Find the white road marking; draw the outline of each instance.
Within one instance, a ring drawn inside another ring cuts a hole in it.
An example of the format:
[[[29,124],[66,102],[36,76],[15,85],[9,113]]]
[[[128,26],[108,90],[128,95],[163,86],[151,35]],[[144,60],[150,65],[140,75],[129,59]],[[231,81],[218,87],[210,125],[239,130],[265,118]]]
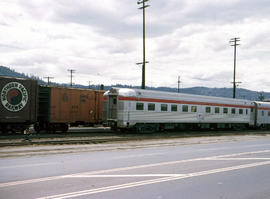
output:
[[[35,179],[26,180],[18,181],[3,183],[0,184],[0,188],[4,187],[13,186],[26,184],[35,183],[47,181],[54,180],[58,180],[63,178],[66,176],[62,175],[64,176],[59,176],[47,177],[43,178]]]
[[[167,162],[155,163],[143,165],[139,165],[127,167],[118,168],[105,170],[93,171],[89,172],[79,173],[79,175],[86,175],[97,174],[122,171],[137,169],[152,167],[160,166],[164,166],[176,164],[191,162],[198,161],[211,160],[215,160],[219,158],[234,157],[234,156],[249,155],[262,153],[266,153],[270,152],[270,150],[261,150],[263,151],[259,151],[245,152],[232,154],[213,156],[201,158],[198,158],[182,160],[173,161]],[[73,174],[76,175],[78,174]],[[0,186],[1,188],[1,183]]]
[[[36,199],[64,199],[82,196],[100,193],[111,191],[135,187],[146,185],[154,184],[164,182],[173,181],[188,178],[201,176],[231,171],[248,168],[266,165],[270,165],[270,160],[265,162],[254,163],[228,167],[217,169],[209,170],[198,172],[191,173],[183,175],[178,176],[168,177],[150,180],[140,181],[136,182],[117,185],[105,187],[98,188],[96,189],[92,189],[68,193],[49,196],[41,197]]]
[[[237,161],[244,160],[270,160],[270,158],[213,158],[208,160],[233,160]]]
[[[201,158],[197,158],[184,160],[180,160],[167,162],[156,163],[150,164],[141,165],[126,167],[115,168],[113,169],[101,170],[72,174],[73,175],[90,175],[106,173],[112,172],[123,171],[131,170],[135,169],[146,168],[150,167],[163,166],[182,163],[206,160],[216,160],[217,158],[236,157],[234,156],[249,155],[263,153],[269,153],[270,151],[270,150],[262,150],[260,151],[246,152],[231,154],[214,156]],[[52,180],[57,180],[65,178],[67,176],[71,176],[69,175],[63,175],[59,176],[55,176],[42,178],[26,180],[3,183],[0,183],[0,188],[5,187],[25,184],[42,182]]]
[[[127,178],[134,177],[176,177],[186,175],[184,174],[116,174],[114,175],[76,175],[64,176],[67,178],[116,178],[129,177]]]
[[[0,167],[0,169],[9,169],[16,168],[31,167],[44,166],[58,164],[60,163],[53,162],[51,163],[41,163],[31,164],[17,165],[6,166]]]

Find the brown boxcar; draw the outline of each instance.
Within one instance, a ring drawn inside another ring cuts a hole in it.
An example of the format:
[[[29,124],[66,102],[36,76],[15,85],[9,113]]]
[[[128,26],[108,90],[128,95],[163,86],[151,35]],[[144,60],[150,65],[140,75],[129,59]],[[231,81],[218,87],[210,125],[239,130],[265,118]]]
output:
[[[10,77],[6,77],[2,76],[0,79],[1,105],[0,103],[0,132],[8,132],[23,131],[31,124],[35,123],[37,121],[37,117],[38,95],[37,97],[38,89],[38,85],[36,80],[28,79],[23,79]]]
[[[91,125],[103,122],[102,121],[102,115],[103,95],[104,91],[97,91],[90,89],[67,88],[63,87],[56,87],[40,86],[39,91],[39,107],[38,122],[35,126],[36,131],[44,130],[49,131],[55,131],[60,130],[64,132],[68,130],[68,124],[86,124]]]

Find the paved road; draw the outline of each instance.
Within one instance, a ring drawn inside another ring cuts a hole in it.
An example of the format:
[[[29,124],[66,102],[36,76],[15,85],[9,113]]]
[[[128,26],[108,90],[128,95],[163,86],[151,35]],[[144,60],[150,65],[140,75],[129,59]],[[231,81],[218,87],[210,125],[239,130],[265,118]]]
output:
[[[111,145],[72,146],[74,150],[69,146],[59,146],[52,149],[41,147],[8,148],[0,150],[2,155],[0,161],[0,198],[7,199],[17,198],[58,199],[72,198],[83,199],[89,198],[100,199],[149,199],[153,198],[160,199],[164,198],[169,199],[183,198],[192,199],[205,198],[209,199],[228,198],[239,199],[270,198],[270,136],[243,136],[231,137],[220,137],[164,140],[150,141],[115,143]],[[9,157],[3,155],[9,150],[14,153]],[[25,151],[17,156],[13,156],[16,151]],[[66,150],[57,150],[61,147]]]

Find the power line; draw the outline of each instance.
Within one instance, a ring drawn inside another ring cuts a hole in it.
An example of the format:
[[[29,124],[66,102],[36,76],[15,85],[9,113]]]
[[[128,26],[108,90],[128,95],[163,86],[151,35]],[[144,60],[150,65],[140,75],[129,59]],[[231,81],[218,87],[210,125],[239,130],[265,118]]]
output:
[[[142,84],[141,88],[144,89],[145,89],[145,64],[149,62],[146,62],[145,55],[145,8],[149,7],[151,5],[145,5],[146,2],[150,0],[140,0],[138,1],[137,2],[138,5],[142,4],[142,6],[137,9],[142,9],[143,11],[143,62],[141,63],[142,65]]]
[[[241,44],[236,43],[240,41],[240,38],[232,38],[230,41],[230,43],[234,43],[230,46],[234,46],[234,68],[233,83],[233,98],[237,97],[236,96],[236,47]]]
[[[73,73],[76,71],[73,69],[68,69],[67,71],[71,72],[70,73],[70,87],[72,87],[73,83],[72,81],[73,77]]]

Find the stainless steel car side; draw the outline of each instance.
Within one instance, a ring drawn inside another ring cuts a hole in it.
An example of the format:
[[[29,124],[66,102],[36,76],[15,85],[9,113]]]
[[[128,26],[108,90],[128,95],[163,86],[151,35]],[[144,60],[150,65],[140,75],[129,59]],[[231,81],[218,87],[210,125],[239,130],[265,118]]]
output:
[[[135,89],[121,88],[113,88],[104,94],[103,121],[112,127],[125,130],[128,129],[134,129],[137,131],[157,131],[165,129],[186,129],[219,128],[230,128],[239,129],[251,127],[269,127],[270,121],[270,102],[255,102],[246,100],[205,96],[175,93],[158,91]]]

